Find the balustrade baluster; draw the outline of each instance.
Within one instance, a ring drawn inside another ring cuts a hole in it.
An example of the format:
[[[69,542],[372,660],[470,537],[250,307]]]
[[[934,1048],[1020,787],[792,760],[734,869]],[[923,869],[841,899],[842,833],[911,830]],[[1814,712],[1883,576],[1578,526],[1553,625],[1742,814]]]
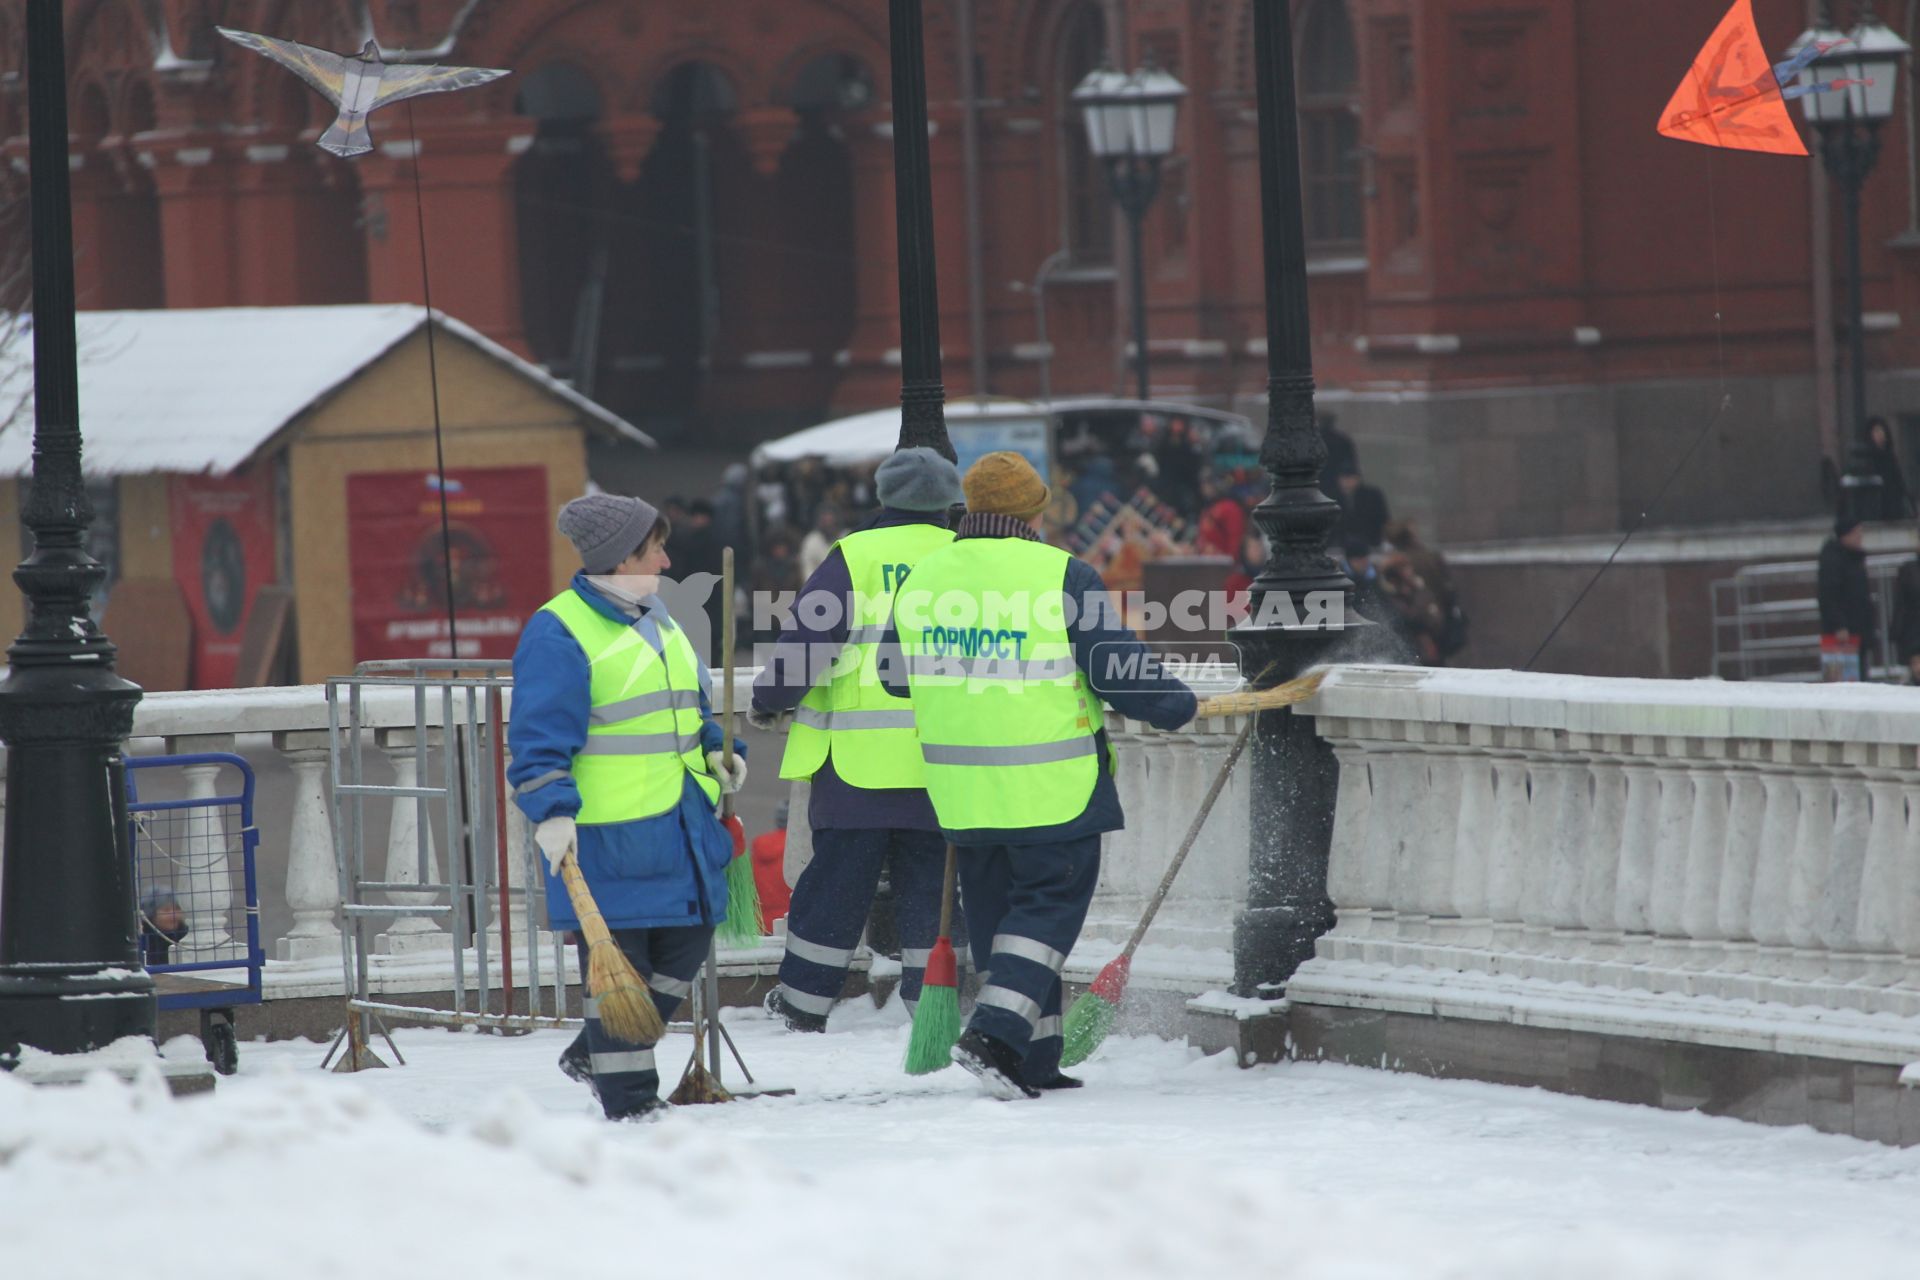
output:
[[[275,749],[286,759],[294,775],[293,809],[287,844],[286,898],[294,916],[291,930],[276,946],[276,959],[292,962],[323,961],[338,964],[341,940],[335,920],[339,905],[339,890],[326,781],[329,754],[329,735],[324,729],[274,732],[272,739]]]
[[[1648,980],[1657,991],[1675,985],[1667,974],[1682,967],[1687,950],[1684,917],[1688,840],[1692,828],[1694,779],[1684,760],[1673,754],[1684,749],[1684,743],[1667,738],[1661,745],[1666,753],[1654,764],[1660,790],[1647,918],[1654,934]]]
[[[1591,985],[1609,985],[1607,979],[1621,962],[1623,933],[1618,914],[1619,884],[1627,804],[1628,783],[1622,757],[1616,752],[1595,755],[1589,764],[1593,775],[1593,799],[1581,857],[1580,920],[1586,935],[1587,957],[1577,968],[1578,979]]]
[[[1619,985],[1643,985],[1644,978],[1632,970],[1650,963],[1652,948],[1651,899],[1658,840],[1661,781],[1658,769],[1646,753],[1650,745],[1646,739],[1634,739],[1633,754],[1622,763],[1626,789],[1615,900],[1615,915],[1621,934],[1621,968],[1611,975]]]
[[[1899,861],[1906,832],[1906,804],[1901,788],[1898,748],[1887,746],[1875,750],[1877,767],[1865,770],[1869,810],[1869,826],[1863,858],[1856,929],[1860,948],[1865,955],[1861,982],[1872,987],[1888,987],[1900,981],[1901,973],[1899,950],[1902,872]],[[1873,1008],[1892,1008],[1891,1002],[1873,1001]]]
[[[1855,1003],[1833,985],[1849,983],[1864,977],[1867,966],[1860,933],[1861,894],[1869,824],[1869,799],[1864,778],[1856,768],[1841,768],[1834,781],[1835,805],[1829,870],[1819,909],[1817,928],[1820,939],[1829,952],[1826,971],[1819,976],[1830,983],[1822,1002],[1838,1007],[1851,1007]]]
[[[233,916],[234,899],[233,845],[223,808],[205,807],[187,811],[176,811],[163,821],[185,826],[172,832],[166,850],[174,860],[171,886],[185,914],[188,930],[174,950],[175,963],[199,963],[226,958],[234,953]],[[232,752],[235,744],[232,734],[178,735],[164,739],[167,754],[182,755]],[[220,776],[227,766],[215,763],[183,766],[187,799],[205,802],[220,795]]]
[[[1716,909],[1717,930],[1723,942],[1717,977],[1702,992],[1726,998],[1756,999],[1755,965],[1758,949],[1752,916],[1757,873],[1762,849],[1769,796],[1762,774],[1748,765],[1730,770],[1729,807],[1726,826],[1725,858],[1721,873]],[[1749,749],[1742,752],[1748,760],[1756,753]]]
[[[1375,895],[1375,887],[1370,878],[1366,841],[1373,799],[1370,754],[1360,743],[1347,739],[1335,739],[1334,750],[1340,771],[1329,860],[1329,893],[1336,906],[1338,925],[1325,941],[1337,942],[1325,952],[1333,958],[1360,958],[1358,950],[1348,943],[1374,936],[1376,911],[1388,915],[1384,894]]]
[[[1454,878],[1459,857],[1461,797],[1461,755],[1452,746],[1429,746],[1424,753],[1427,783],[1423,803],[1418,907],[1429,918],[1428,933],[1432,946],[1450,948],[1457,946],[1460,935],[1460,911],[1454,895]],[[1443,741],[1452,737],[1453,725],[1437,726]]]
[[[414,885],[441,883],[440,866],[430,820],[432,801],[395,797],[391,807],[386,858],[382,877],[389,883]],[[403,915],[394,917],[375,943],[377,953],[398,955],[451,950],[451,936],[430,917]],[[376,743],[394,766],[394,786],[413,787],[420,785],[415,731],[410,727],[375,730]],[[388,900],[398,906],[429,906],[444,899],[438,892],[393,890],[388,892]],[[439,730],[430,730],[426,745],[430,751],[440,748],[444,734]],[[436,776],[430,767],[427,777]]]
[[[1457,756],[1461,795],[1452,894],[1458,915],[1456,946],[1471,952],[1483,953],[1491,941],[1490,870],[1497,809],[1495,759],[1481,750]]]
[[[1789,867],[1788,900],[1788,934],[1791,951],[1786,960],[1784,977],[1799,983],[1824,976],[1827,962],[1820,924],[1833,853],[1835,791],[1832,777],[1817,767],[1818,759],[1809,758],[1794,777],[1799,799],[1794,844]],[[1802,1002],[1803,994],[1787,988],[1785,997],[1794,1003]]]
[[[1528,956],[1543,956],[1550,950],[1553,915],[1557,826],[1564,818],[1564,801],[1572,772],[1566,757],[1542,750],[1534,760],[1529,774],[1531,788],[1521,903],[1522,926],[1515,950]],[[1514,971],[1535,975],[1540,967],[1528,961],[1512,967]],[[1542,731],[1536,739],[1543,748],[1552,741],[1552,734]]]
[[[1726,856],[1731,790],[1731,779],[1726,765],[1718,760],[1703,760],[1692,763],[1693,805],[1689,829],[1681,919],[1689,943],[1680,963],[1688,970],[1712,969],[1725,959],[1724,936],[1720,926],[1720,890]],[[1715,752],[1725,750],[1722,742],[1704,741],[1701,748]]]
[[[1529,779],[1531,762],[1525,753],[1497,754],[1493,762],[1495,818],[1488,862],[1489,968],[1493,968],[1493,957],[1512,952],[1518,946],[1527,857],[1527,833],[1530,826],[1531,802]]]

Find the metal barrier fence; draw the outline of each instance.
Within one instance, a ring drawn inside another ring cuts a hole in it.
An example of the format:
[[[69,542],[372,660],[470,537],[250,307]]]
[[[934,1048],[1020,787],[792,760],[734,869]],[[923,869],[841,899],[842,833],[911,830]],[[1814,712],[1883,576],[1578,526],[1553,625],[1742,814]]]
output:
[[[1817,594],[1817,561],[1753,564],[1709,585],[1713,620],[1713,674],[1727,680],[1818,681],[1821,677],[1820,628]],[[1910,552],[1869,556],[1868,568],[1877,614],[1876,640],[1862,660],[1872,679],[1904,679],[1904,667],[1896,667],[1885,645],[1892,613],[1895,579],[1900,566],[1912,559]]]
[[[127,759],[126,764],[127,805],[143,962],[156,979],[160,1010],[194,1009],[200,1012],[200,1035],[210,1061],[221,1075],[234,1073],[238,1058],[233,1009],[261,1002],[264,955],[260,934],[256,852],[259,834],[253,819],[255,775],[244,758],[223,752]],[[140,778],[145,774],[177,770],[185,776],[188,796],[182,799],[142,798]],[[239,790],[223,793],[215,779],[237,773]]]
[[[346,1042],[350,1068],[357,1069],[370,1035],[391,1020],[512,1030],[579,1026],[580,1020],[566,1018],[566,973],[561,939],[540,940],[540,923],[546,919],[545,878],[531,840],[509,841],[506,736],[511,670],[508,662],[434,659],[362,663],[352,676],[327,681],[334,840],[343,914],[342,952],[347,1001],[346,1026],[327,1059]],[[453,987],[450,1008],[415,1006],[375,997],[369,960],[374,922],[407,917],[443,920],[451,937]],[[386,824],[369,845],[369,804],[415,805],[416,859],[411,878],[379,878],[368,869],[373,858],[387,859]],[[381,747],[413,763],[394,784],[370,783],[363,768],[378,733]],[[369,723],[367,699],[397,695],[411,700],[411,722],[374,729]],[[432,832],[436,824],[443,835],[445,877],[434,864]]]

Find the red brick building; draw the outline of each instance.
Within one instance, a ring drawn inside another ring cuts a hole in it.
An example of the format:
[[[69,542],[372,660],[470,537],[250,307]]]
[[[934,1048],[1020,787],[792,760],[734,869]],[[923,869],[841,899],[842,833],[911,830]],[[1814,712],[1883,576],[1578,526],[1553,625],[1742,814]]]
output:
[[[435,304],[554,368],[666,443],[737,451],[775,430],[890,401],[897,387],[896,308],[885,0],[73,0],[68,9],[81,305],[98,308],[421,300],[414,137]],[[1734,400],[1678,486],[1664,521],[1781,517],[1817,512],[1823,422],[1832,431],[1830,245],[1817,161],[1718,153],[1657,138],[1653,123],[1726,0],[1296,0],[1316,348],[1326,407],[1360,442],[1366,467],[1402,508],[1454,540],[1613,529],[1651,496],[1727,390]],[[1148,221],[1147,271],[1156,393],[1258,404],[1265,372],[1249,0],[975,0],[977,109],[963,109],[954,0],[926,0],[944,338],[950,392],[973,391],[973,333],[984,334],[987,391],[1032,396],[1041,387],[1043,307],[1055,393],[1119,391],[1127,282],[1115,272],[1115,214],[1067,95],[1104,54],[1131,66],[1149,54],[1191,88],[1163,192]],[[214,36],[216,22],[349,50],[367,39],[517,73],[489,87],[376,115],[377,154],[345,164],[311,147],[330,112],[302,83]],[[1897,121],[1866,197],[1873,407],[1920,415],[1920,263],[1908,131]],[[1756,0],[1763,36],[1782,49],[1806,23],[1806,0]],[[0,97],[0,134],[24,183],[24,93],[17,77]],[[20,16],[0,11],[0,66],[20,67]],[[968,117],[978,136],[977,225],[969,227]],[[1038,298],[1031,282],[1054,252],[1065,251]],[[1910,25],[1910,0],[1891,0],[1882,16]]]

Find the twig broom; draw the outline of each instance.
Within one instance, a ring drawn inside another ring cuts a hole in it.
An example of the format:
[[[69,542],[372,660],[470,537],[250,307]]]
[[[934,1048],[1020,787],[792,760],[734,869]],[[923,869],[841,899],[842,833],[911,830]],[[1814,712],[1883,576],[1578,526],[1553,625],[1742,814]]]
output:
[[[1250,718],[1235,740],[1173,858],[1120,955],[1104,967],[1087,990],[1069,1009],[1063,1021],[1062,1066],[1074,1066],[1086,1060],[1105,1040],[1117,1016],[1128,985],[1132,958],[1167,896],[1251,736],[1255,721]],[[1200,702],[1196,719],[1252,714],[1292,706],[1315,695],[1322,681],[1322,673],[1316,672],[1268,690],[1227,694]]]
[[[627,1044],[650,1045],[664,1036],[665,1026],[638,972],[614,940],[580,870],[575,851],[569,850],[561,864],[560,874],[588,949],[587,991],[598,1003],[599,1021],[612,1037]]]
[[[917,1076],[937,1072],[950,1064],[950,1053],[961,1032],[957,982],[957,957],[950,938],[957,874],[957,848],[947,844],[938,937],[925,966],[920,997],[916,1007],[905,1062],[906,1073]]]

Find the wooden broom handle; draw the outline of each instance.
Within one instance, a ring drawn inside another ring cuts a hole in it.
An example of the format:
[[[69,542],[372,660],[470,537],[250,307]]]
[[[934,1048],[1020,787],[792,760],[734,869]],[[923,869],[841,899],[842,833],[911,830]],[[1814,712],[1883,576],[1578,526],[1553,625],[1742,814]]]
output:
[[[951,922],[957,876],[957,846],[949,842],[946,846],[939,927],[939,937],[951,938]]]
[[[722,632],[723,710],[722,723],[723,733],[722,767],[730,772],[734,743],[735,690],[734,685],[735,618],[734,591],[734,547],[723,547],[722,574],[723,604]],[[730,789],[722,794],[721,811],[723,818],[733,817],[734,797]]]
[[[1170,891],[1172,885],[1251,736],[1255,721],[1249,717],[1213,781],[1180,846],[1148,903],[1142,917],[1127,942],[1122,955],[1131,958]]]

